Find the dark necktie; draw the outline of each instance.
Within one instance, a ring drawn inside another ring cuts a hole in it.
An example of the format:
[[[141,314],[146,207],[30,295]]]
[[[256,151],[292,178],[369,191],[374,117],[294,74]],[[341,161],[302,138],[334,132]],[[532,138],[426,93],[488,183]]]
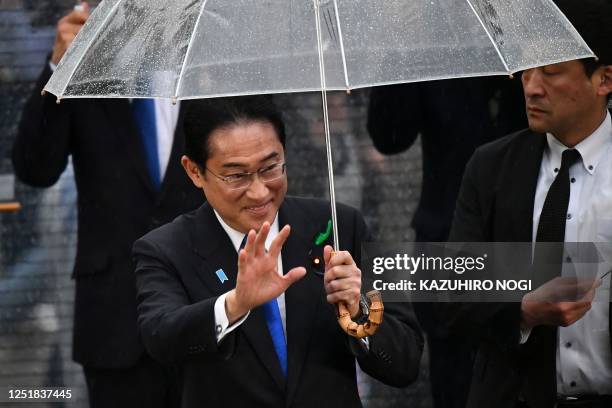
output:
[[[156,123],[155,106],[153,99],[134,99],[132,102],[132,107],[134,118],[139,130],[145,153],[146,163],[152,183],[156,190],[159,190],[161,183],[161,174],[160,174]]]
[[[574,149],[566,149],[562,154],[562,159],[561,166],[555,179],[549,189],[541,212],[536,238],[536,242],[564,242],[565,236],[565,228],[570,195],[570,186],[569,169],[576,161],[580,159],[580,153]]]
[[[561,166],[554,181],[549,188],[541,213],[536,236],[535,258],[533,263],[537,265],[537,272],[534,283],[538,286],[556,277],[561,275],[562,262],[564,251],[565,230],[570,194],[570,184],[569,169],[580,157],[580,153],[574,149],[566,149],[562,154]]]
[[[570,194],[570,185],[569,168],[581,158],[578,151],[574,149],[567,149],[563,152],[561,165],[556,177],[549,189],[541,213],[536,238],[535,258],[534,263],[536,267],[534,279],[536,287],[556,277],[561,275],[565,235],[565,230]],[[529,406],[552,406],[549,402],[554,400],[556,393],[556,364],[557,328],[552,326],[538,326],[532,329],[528,342],[522,347],[524,370],[526,374],[522,390],[522,394]],[[558,245],[537,245],[541,242],[552,243],[562,243]]]
[[[284,376],[286,379],[288,371],[287,350],[286,341],[281,318],[280,311],[277,300],[273,299],[262,305],[261,305],[269,332]],[[246,234],[242,241],[239,249],[243,249],[246,244],[247,235]]]

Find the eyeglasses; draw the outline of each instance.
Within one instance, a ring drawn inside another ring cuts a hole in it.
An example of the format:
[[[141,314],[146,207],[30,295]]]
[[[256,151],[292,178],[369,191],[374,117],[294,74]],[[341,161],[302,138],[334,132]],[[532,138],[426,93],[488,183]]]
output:
[[[286,164],[285,162],[280,162],[261,168],[254,172],[245,172],[232,174],[225,176],[218,175],[206,167],[205,169],[217,178],[223,181],[227,186],[229,190],[239,190],[248,188],[252,183],[256,174],[261,182],[268,183],[284,177]]]

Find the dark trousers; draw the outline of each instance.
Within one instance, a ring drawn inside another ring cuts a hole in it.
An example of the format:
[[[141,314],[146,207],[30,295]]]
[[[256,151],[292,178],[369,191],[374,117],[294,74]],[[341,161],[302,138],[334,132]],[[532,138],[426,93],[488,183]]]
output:
[[[470,388],[473,361],[473,348],[462,341],[465,339],[455,338],[451,336],[442,339],[429,336],[427,338],[429,350],[430,378],[434,408],[465,408]]]
[[[469,393],[475,354],[477,346],[469,336],[454,335],[441,328],[445,325],[439,319],[445,320],[445,317],[434,311],[434,303],[414,302],[413,307],[419,323],[426,334],[429,356],[430,376],[433,404],[433,408],[465,408]],[[416,242],[446,242],[448,235],[448,229],[442,231],[422,229],[417,229],[416,234]]]
[[[135,366],[123,369],[104,369],[84,367],[84,371],[89,395],[90,408],[180,408],[180,398],[177,373],[171,368],[162,366],[148,356],[144,356]]]
[[[416,302],[413,305],[415,313],[421,326],[426,334],[429,355],[430,381],[434,408],[465,408],[469,394],[476,347],[471,338],[464,336],[449,333],[441,329],[442,325],[439,320],[445,318],[434,311],[434,305],[430,303]]]

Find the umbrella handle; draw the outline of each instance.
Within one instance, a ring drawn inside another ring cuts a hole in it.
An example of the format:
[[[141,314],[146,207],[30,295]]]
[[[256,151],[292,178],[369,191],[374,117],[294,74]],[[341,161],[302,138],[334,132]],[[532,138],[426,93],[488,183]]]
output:
[[[22,205],[18,202],[0,202],[0,213],[5,212],[15,212],[20,210]]]
[[[361,338],[370,336],[374,334],[383,320],[384,308],[381,295],[379,291],[374,290],[367,293],[366,295],[369,306],[369,313],[367,322],[363,324],[358,324],[352,320],[349,310],[344,302],[337,303],[337,313],[338,323],[344,331],[352,337]]]

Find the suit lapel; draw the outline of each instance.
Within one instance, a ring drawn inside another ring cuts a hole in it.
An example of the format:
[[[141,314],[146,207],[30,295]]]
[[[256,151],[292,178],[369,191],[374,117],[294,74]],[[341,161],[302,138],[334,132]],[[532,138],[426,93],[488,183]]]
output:
[[[300,377],[304,363],[307,357],[319,308],[323,298],[323,279],[309,270],[304,278],[292,285],[285,293],[287,338],[288,346],[288,368],[287,403],[290,404],[300,381]],[[279,212],[279,229],[288,224],[292,226],[291,234],[283,248],[283,268],[285,272],[302,265],[308,269],[310,265],[309,251],[314,244],[315,227],[323,223],[318,220],[310,220],[301,215],[292,203],[291,199],[287,199]]]
[[[535,196],[542,158],[546,144],[546,135],[530,132],[525,142],[516,153],[517,159],[511,172],[508,184],[510,189],[506,196],[511,197],[514,207],[512,222],[514,229],[512,236],[514,241],[529,242],[533,241],[533,215]],[[556,364],[557,328],[541,326],[534,329],[529,344],[524,350],[529,357],[525,358],[527,364],[526,377],[522,391],[526,400],[536,406],[553,404],[556,391]]]
[[[217,219],[211,206],[207,202],[197,210],[193,235],[191,240],[194,244],[194,250],[202,259],[205,266],[196,272],[198,277],[214,296],[218,296],[234,288],[236,284],[237,268],[237,254],[229,237]],[[228,280],[222,283],[217,273],[220,269],[227,276]]]
[[[518,159],[514,161],[512,170],[509,172],[510,176],[506,180],[504,187],[505,191],[501,196],[511,198],[506,200],[506,205],[512,205],[508,212],[512,215],[511,227],[513,230],[510,241],[521,242],[531,242],[532,238],[534,201],[542,157],[546,142],[545,135],[532,133],[527,139],[525,144],[517,153]]]
[[[155,192],[148,172],[144,150],[139,135],[139,131],[134,121],[131,110],[130,103],[127,99],[109,99],[102,101],[105,110],[109,120],[112,123],[115,130],[122,140],[127,152],[132,160],[130,160],[141,179],[147,188],[151,193]]]

